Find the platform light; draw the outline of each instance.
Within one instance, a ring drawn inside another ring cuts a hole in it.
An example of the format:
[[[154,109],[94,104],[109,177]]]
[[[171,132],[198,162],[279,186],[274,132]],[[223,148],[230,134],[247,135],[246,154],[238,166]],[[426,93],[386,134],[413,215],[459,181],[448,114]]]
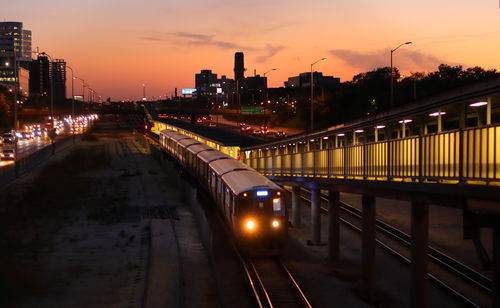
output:
[[[330,137],[327,136],[323,137],[323,140],[328,140],[329,138]]]
[[[374,128],[379,129],[381,129],[385,128],[385,125],[378,125]]]
[[[443,111],[437,111],[439,112],[430,113],[429,116],[434,117],[444,115],[447,113]]]
[[[336,135],[340,137],[345,136],[345,134],[344,133],[340,133]]]
[[[472,107],[480,107],[488,104],[489,103],[485,101],[481,101],[479,102],[473,103],[468,106]]]
[[[404,119],[399,121],[398,122],[398,123],[403,124],[410,123],[414,121],[411,119]]]
[[[272,227],[277,228],[278,228],[280,224],[278,220],[273,220],[272,223]]]
[[[365,131],[363,129],[359,129],[354,131],[356,133],[362,133]]]

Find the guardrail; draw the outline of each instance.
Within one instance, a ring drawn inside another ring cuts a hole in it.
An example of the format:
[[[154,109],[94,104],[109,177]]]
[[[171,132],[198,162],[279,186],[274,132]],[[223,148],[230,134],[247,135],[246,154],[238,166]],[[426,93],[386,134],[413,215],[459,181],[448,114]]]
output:
[[[242,160],[253,168],[267,176],[288,176],[382,180],[433,181],[452,181],[463,182],[480,181],[489,183],[500,181],[500,124],[455,130],[420,136],[324,149],[306,150],[295,152],[289,150],[293,148],[277,147],[262,149],[253,149],[246,152]]]

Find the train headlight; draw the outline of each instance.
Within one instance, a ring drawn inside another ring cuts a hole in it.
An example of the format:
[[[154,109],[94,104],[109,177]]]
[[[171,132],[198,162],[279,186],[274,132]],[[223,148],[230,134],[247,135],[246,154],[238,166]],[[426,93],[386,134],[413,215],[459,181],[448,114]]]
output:
[[[246,229],[249,230],[254,230],[256,226],[255,222],[252,220],[248,220],[245,225]]]
[[[278,228],[280,226],[280,222],[277,220],[273,220],[272,223],[272,227],[274,228]]]

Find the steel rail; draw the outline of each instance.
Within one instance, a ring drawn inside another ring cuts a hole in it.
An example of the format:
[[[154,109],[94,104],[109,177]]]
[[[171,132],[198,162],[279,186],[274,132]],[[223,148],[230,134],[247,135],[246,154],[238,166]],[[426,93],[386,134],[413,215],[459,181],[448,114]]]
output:
[[[436,276],[430,273],[427,273],[428,277],[435,283],[448,291],[465,303],[473,307],[482,307],[476,303],[447,284]],[[378,239],[376,239],[377,244],[408,264],[411,264],[411,260],[385,243]],[[396,240],[406,246],[411,243],[402,240],[396,235],[392,234],[388,231],[383,229],[379,226],[380,220],[376,219],[376,226],[378,231],[383,233]],[[348,207],[352,209],[353,207],[343,202],[339,202],[343,205],[339,208],[358,219],[361,217],[354,212],[346,209]],[[362,229],[354,224],[343,218],[340,218],[340,221],[358,232],[362,232]],[[487,287],[476,285],[477,281],[473,279],[465,279],[477,286],[486,291]],[[443,266],[436,258],[429,253],[430,258]],[[300,198],[310,203],[310,199],[304,196],[300,195]],[[320,208],[324,213],[328,214],[328,209],[321,207]],[[462,272],[461,277],[467,277],[467,275]],[[321,200],[325,200],[325,196],[321,196]],[[451,271],[456,272],[460,270],[455,269]],[[308,192],[305,188],[301,190]],[[463,267],[467,268],[467,266],[462,264]],[[488,280],[489,279],[483,276],[484,279]],[[455,260],[459,265],[461,263]],[[448,267],[445,267],[450,270],[452,270]],[[476,273],[480,276],[482,274]],[[394,227],[390,227],[396,229]]]
[[[312,308],[312,306],[302,290],[297,282],[289,270],[284,263],[280,260],[279,262],[285,272],[288,276],[290,280],[294,286],[297,291],[299,295],[299,296],[303,302],[308,308]]]

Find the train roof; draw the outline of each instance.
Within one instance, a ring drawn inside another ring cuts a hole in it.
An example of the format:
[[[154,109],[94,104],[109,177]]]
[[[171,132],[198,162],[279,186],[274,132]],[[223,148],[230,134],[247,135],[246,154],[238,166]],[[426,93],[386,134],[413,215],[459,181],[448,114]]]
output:
[[[269,189],[281,190],[281,188],[276,184],[256,171],[254,170],[242,170],[240,171],[230,172],[222,176],[223,180],[230,189],[236,194],[240,194],[251,190],[255,190],[262,189],[262,190]]]
[[[171,135],[175,134],[179,133],[178,132],[168,129],[164,130],[163,129],[160,133],[160,135],[164,135],[168,137],[169,139]]]
[[[221,160],[217,160],[210,163],[209,165],[212,170],[220,176],[232,171],[239,170],[251,170],[248,166],[241,162],[237,160],[233,159],[223,159]]]
[[[208,139],[216,143],[221,144],[224,146],[233,146],[246,147],[255,146],[267,142],[247,135],[243,135],[235,133],[225,130],[217,128],[194,124],[178,120],[167,118],[158,118],[154,107],[147,108],[150,112],[153,110],[155,114],[155,121],[158,121],[164,123],[189,131],[206,139]]]
[[[191,139],[183,139],[179,141],[178,140],[178,144],[182,147],[185,148],[189,147],[193,145],[200,144],[200,142],[194,139],[190,138]]]
[[[174,132],[176,134],[172,134],[168,137],[171,139],[177,142],[178,142],[183,139],[188,139],[195,140],[190,137],[183,134],[182,133]]]
[[[199,144],[195,144],[191,146],[188,147],[187,150],[188,151],[193,154],[197,154],[203,151],[215,151],[215,149],[205,144],[201,143]]]
[[[227,159],[231,158],[231,157],[221,152],[217,151],[204,151],[202,152],[201,152],[197,155],[203,162],[208,163],[220,159]]]

